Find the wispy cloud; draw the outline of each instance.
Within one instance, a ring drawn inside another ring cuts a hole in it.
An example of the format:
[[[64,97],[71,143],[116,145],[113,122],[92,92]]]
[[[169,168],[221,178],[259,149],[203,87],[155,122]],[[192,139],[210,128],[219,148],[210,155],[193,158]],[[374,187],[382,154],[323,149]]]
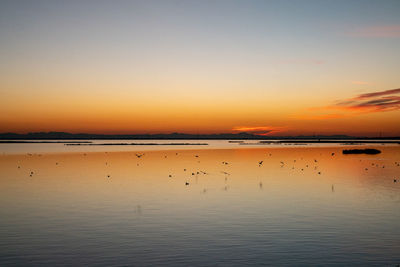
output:
[[[400,88],[394,89],[361,94],[354,97],[336,101],[334,104],[326,106],[312,107],[307,108],[303,113],[296,114],[292,116],[293,119],[304,120],[323,120],[332,119],[353,117],[361,114],[379,112],[384,112],[400,110]]]
[[[352,98],[339,101],[334,105],[330,107],[333,108],[344,109],[348,110],[366,112],[378,112],[398,110],[400,109],[400,89],[394,89],[369,93],[361,94],[357,96]]]
[[[288,130],[288,127],[280,126],[237,126],[232,128],[232,131],[237,132],[245,132],[260,135],[268,135],[272,133],[275,133],[284,131]]]
[[[352,99],[358,100],[370,98],[379,96],[390,95],[400,94],[400,88],[396,89],[392,89],[383,91],[379,91],[370,93],[362,94]]]
[[[400,37],[400,25],[381,25],[379,26],[374,26],[356,29],[357,30],[347,33],[351,36],[355,37],[374,38],[393,38]]]

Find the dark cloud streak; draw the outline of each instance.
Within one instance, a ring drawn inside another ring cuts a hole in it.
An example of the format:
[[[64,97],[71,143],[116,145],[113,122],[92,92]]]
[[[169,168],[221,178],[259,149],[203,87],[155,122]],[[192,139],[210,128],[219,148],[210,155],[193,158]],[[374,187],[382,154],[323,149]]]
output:
[[[376,92],[371,93],[363,94],[360,95],[355,98],[354,99],[358,100],[368,98],[379,96],[387,95],[396,94],[400,93],[400,88],[396,89],[394,89],[382,91]]]
[[[398,110],[400,109],[400,96],[396,95],[400,93],[400,88],[394,89],[363,94],[357,96],[353,98],[338,102],[334,107],[339,108],[358,111],[371,112],[378,112]]]

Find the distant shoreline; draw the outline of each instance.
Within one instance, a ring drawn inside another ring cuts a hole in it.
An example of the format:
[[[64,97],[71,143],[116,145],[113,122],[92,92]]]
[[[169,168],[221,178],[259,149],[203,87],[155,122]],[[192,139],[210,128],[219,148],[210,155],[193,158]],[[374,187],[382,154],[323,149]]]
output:
[[[285,145],[296,144],[300,145],[303,144],[340,144],[347,145],[370,144],[400,144],[400,140],[338,140],[326,140],[322,139],[318,140],[292,140],[288,139],[284,140],[253,140],[249,139],[246,141],[259,141],[257,142],[252,142],[248,143],[244,141],[233,141],[229,139],[217,139],[220,140],[225,140],[231,143],[237,144],[241,146],[252,145],[270,145],[287,144]],[[157,146],[155,145],[165,146],[169,145],[176,146],[192,145],[195,146],[208,145],[208,143],[149,143],[136,143],[138,142],[130,143],[94,143],[91,141],[47,141],[23,140],[0,140],[0,144],[63,144],[67,146],[129,146],[127,145],[136,146]],[[168,140],[172,141],[175,140],[183,140],[181,139],[162,139],[163,141]],[[106,141],[108,140],[96,139],[90,139],[96,141]],[[121,141],[127,139],[110,139],[116,141],[120,140]],[[151,140],[161,140],[159,139],[146,139],[146,141]],[[203,139],[206,140],[212,140],[210,139]]]
[[[0,133],[0,142],[3,143],[20,140],[25,141],[29,140],[34,141],[43,142],[51,140],[67,143],[67,141],[59,141],[62,140],[135,140],[225,140],[229,141],[236,140],[248,140],[293,142],[302,143],[300,142],[308,143],[312,142],[319,143],[329,142],[328,143],[348,141],[362,142],[373,141],[374,143],[387,142],[400,142],[400,137],[358,137],[343,135],[320,135],[306,136],[302,135],[298,136],[262,136],[245,132],[239,133],[202,134],[189,134],[181,133],[159,134],[125,134],[121,135],[101,134],[74,133],[58,132],[37,132],[33,133],[24,134],[10,133]],[[84,143],[84,141],[80,141],[80,143]]]
[[[142,146],[146,145],[150,146],[165,145],[165,146],[170,145],[176,146],[195,145],[209,145],[206,143],[66,143],[63,145],[72,146],[81,146],[79,145],[86,146],[130,146],[128,145],[135,146]]]
[[[282,140],[278,141],[261,141],[258,143],[263,144],[270,144],[277,143],[281,144],[294,143],[298,144],[317,143],[333,143],[354,144],[400,144],[400,140],[395,141],[391,140]]]
[[[44,141],[24,140],[0,140],[0,144],[26,144],[24,143],[31,144],[40,144],[47,143],[64,144],[79,144],[83,143],[86,144],[93,143],[90,141]]]

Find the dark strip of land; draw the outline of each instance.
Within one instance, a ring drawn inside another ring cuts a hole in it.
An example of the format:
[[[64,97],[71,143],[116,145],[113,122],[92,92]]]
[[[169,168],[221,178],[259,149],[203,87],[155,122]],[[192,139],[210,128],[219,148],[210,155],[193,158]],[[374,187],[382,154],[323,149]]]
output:
[[[345,154],[368,154],[372,155],[381,153],[381,151],[376,149],[351,149],[349,150],[343,150],[342,153]]]
[[[79,143],[93,143],[90,141],[34,141],[28,140],[30,141],[14,140],[0,140],[0,144],[17,144],[22,143],[20,144],[27,143],[36,143],[40,144],[47,143],[62,143],[66,144]]]
[[[400,136],[390,137],[358,137],[343,135],[325,135],[303,136],[305,135],[297,136],[264,136],[245,132],[237,133],[200,134],[173,133],[163,134],[98,134],[78,133],[56,132],[35,132],[33,133],[22,134],[14,133],[0,133],[0,140],[81,140],[278,140],[287,140],[292,142],[292,140],[303,140],[303,142],[310,142],[309,140],[317,141],[340,140],[397,140],[400,142]]]
[[[138,146],[147,145],[152,146],[161,145],[185,146],[183,145],[209,145],[206,143],[67,143],[63,145],[72,146],[78,146],[82,145],[91,146]]]
[[[267,141],[261,141],[258,143],[263,144],[271,144],[278,143],[276,144],[287,143],[296,143],[300,144],[315,143],[332,143],[353,144],[400,144],[400,142],[399,141],[389,140],[326,140],[320,139],[322,140],[287,140]]]

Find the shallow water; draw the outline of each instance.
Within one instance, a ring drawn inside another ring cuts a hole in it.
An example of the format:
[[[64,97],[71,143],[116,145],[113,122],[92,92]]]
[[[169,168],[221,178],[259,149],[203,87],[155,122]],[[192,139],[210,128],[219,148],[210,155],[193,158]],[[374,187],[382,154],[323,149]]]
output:
[[[0,265],[48,265],[148,266],[159,265],[190,266],[299,265],[359,265],[394,266],[400,262],[400,145],[369,146],[383,151],[377,155],[341,155],[341,149],[348,148],[339,145],[325,147],[313,146],[290,146],[201,149],[147,151],[139,159],[134,152],[82,152],[31,154],[0,154]]]
[[[260,140],[237,140],[233,141],[223,140],[56,140],[52,141],[46,140],[42,140],[46,142],[89,142],[96,145],[69,145],[62,143],[0,143],[0,151],[3,155],[10,154],[38,153],[87,152],[110,152],[133,151],[148,151],[171,150],[188,150],[217,149],[228,148],[232,149],[247,148],[266,148],[289,147],[293,146],[300,147],[335,147],[339,146],[346,147],[349,145],[330,143],[313,143],[295,144],[291,143],[277,144],[260,143]],[[136,143],[145,144],[154,143],[160,145],[98,145],[101,144],[114,144],[116,143]],[[175,144],[177,143],[187,143],[191,145],[168,145],[171,144]],[[358,144],[358,146],[370,146],[370,144]],[[354,140],[355,144],[361,140]],[[381,144],[380,146],[389,145],[387,144]],[[40,142],[40,139],[33,142]],[[389,140],[397,142],[396,140]]]

